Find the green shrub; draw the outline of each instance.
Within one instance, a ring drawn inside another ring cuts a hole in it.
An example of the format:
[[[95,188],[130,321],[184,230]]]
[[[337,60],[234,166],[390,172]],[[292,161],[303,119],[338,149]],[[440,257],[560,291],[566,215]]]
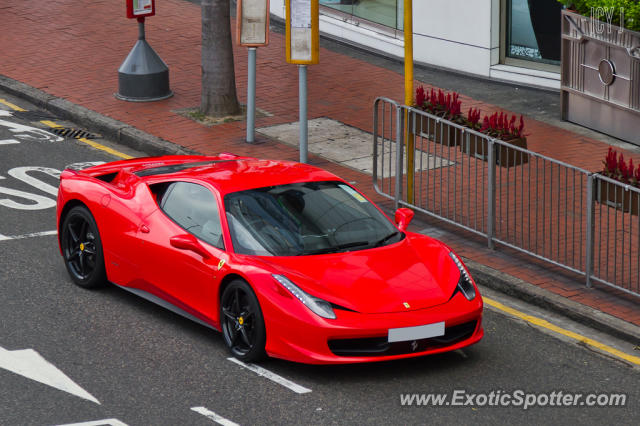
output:
[[[633,31],[640,31],[640,2],[637,0],[557,0],[561,3],[565,5],[568,9],[572,9],[583,15],[588,16],[592,16],[592,11],[599,7],[606,9],[614,9],[611,23],[615,25],[620,26]],[[620,10],[623,9],[623,16],[624,22],[620,24]],[[606,17],[600,17],[601,20],[606,20]]]

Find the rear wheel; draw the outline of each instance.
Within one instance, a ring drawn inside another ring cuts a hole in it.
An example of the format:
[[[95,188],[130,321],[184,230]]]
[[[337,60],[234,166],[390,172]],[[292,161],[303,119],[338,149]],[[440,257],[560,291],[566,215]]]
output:
[[[245,362],[257,361],[265,356],[266,334],[263,317],[258,300],[250,286],[242,280],[234,280],[225,288],[221,297],[220,309],[221,327],[225,342],[232,354],[237,358]]]
[[[66,268],[74,283],[85,288],[95,288],[103,286],[107,283],[101,241],[95,220],[89,210],[84,206],[76,206],[70,210],[64,219],[61,230],[61,244]]]

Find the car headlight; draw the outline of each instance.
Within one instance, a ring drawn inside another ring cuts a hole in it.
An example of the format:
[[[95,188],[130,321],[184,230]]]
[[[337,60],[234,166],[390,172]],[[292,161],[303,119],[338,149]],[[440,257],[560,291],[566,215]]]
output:
[[[476,297],[476,293],[474,285],[472,280],[466,269],[459,258],[453,252],[449,252],[450,256],[460,271],[460,278],[457,285],[457,289],[461,291],[464,296],[470,301]]]
[[[335,319],[336,316],[330,303],[317,297],[312,296],[305,292],[297,286],[289,279],[282,275],[272,274],[273,278],[277,281],[308,308],[318,316],[329,319]]]

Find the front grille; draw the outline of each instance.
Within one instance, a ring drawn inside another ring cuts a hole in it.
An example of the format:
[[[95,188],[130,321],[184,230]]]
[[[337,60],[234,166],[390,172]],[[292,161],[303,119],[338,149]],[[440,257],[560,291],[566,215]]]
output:
[[[452,345],[469,338],[476,329],[477,321],[472,321],[466,323],[446,328],[444,336],[409,341],[388,343],[387,336],[382,337],[350,339],[336,339],[328,341],[329,348],[335,355],[342,356],[388,356],[422,352]]]

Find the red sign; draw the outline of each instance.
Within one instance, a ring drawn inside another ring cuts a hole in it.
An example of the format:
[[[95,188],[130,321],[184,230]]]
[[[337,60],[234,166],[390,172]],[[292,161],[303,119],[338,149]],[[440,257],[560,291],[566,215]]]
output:
[[[155,0],[126,0],[127,18],[137,18],[155,15]]]

